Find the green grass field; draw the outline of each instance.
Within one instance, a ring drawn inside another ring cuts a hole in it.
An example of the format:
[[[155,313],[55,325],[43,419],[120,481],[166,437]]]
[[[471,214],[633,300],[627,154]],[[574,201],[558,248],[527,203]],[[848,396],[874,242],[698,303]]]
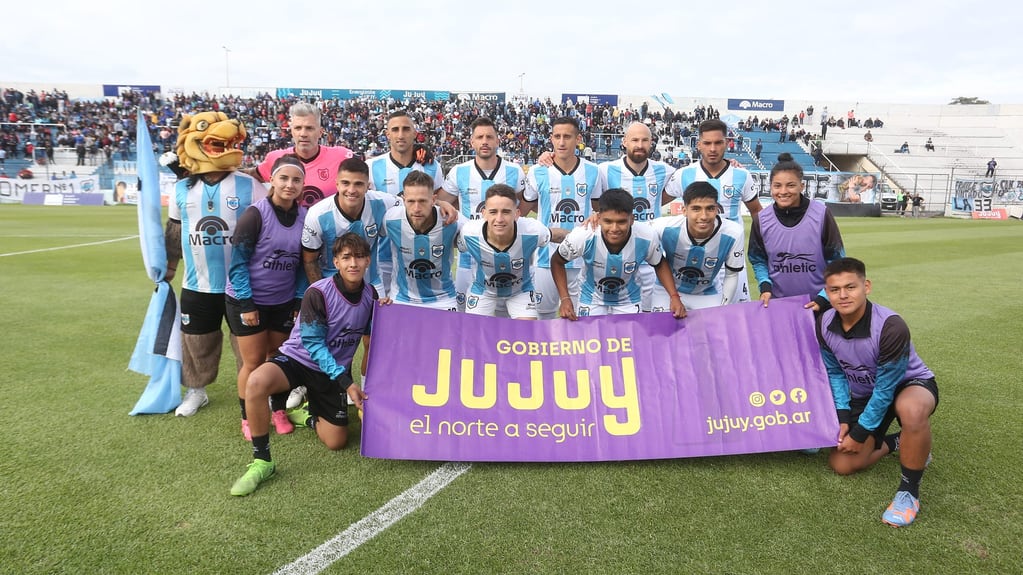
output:
[[[597,464],[476,464],[418,510],[326,569],[331,574],[411,573],[1023,573],[1023,489],[1017,473],[1022,469],[1023,355],[1023,226],[1018,222],[885,219],[839,219],[849,254],[865,260],[875,288],[872,299],[900,311],[910,324],[918,352],[937,374],[942,400],[933,421],[935,460],[923,479],[921,515],[912,527],[895,530],[878,521],[897,485],[899,466],[893,456],[861,475],[841,478],[827,471],[825,454],[782,453],[716,458]],[[355,445],[340,453],[327,452],[305,429],[271,441],[280,472],[249,498],[232,498],[227,491],[252,456],[239,431],[232,358],[226,353],[218,382],[209,388],[212,403],[193,418],[127,415],[145,386],[147,378],[125,370],[151,293],[136,239],[19,255],[5,254],[117,239],[138,234],[134,210],[129,208],[56,208],[0,205],[0,426],[0,573],[270,573],[312,550],[436,470],[438,463],[363,459]]]

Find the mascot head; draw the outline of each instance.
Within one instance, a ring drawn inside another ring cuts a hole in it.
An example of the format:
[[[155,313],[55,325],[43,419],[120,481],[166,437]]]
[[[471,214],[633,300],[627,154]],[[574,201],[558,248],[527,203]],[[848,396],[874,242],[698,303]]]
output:
[[[233,170],[241,164],[243,157],[241,146],[247,136],[243,125],[238,120],[230,119],[222,112],[202,112],[192,116],[185,114],[179,126],[176,151],[181,168],[193,175]]]

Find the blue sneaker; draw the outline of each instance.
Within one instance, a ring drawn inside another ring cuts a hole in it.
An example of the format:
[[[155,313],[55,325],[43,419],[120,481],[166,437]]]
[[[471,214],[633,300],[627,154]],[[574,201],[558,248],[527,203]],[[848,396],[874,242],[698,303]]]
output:
[[[910,525],[915,519],[920,507],[919,500],[907,491],[899,491],[891,503],[882,515],[883,522],[894,527],[901,527]]]

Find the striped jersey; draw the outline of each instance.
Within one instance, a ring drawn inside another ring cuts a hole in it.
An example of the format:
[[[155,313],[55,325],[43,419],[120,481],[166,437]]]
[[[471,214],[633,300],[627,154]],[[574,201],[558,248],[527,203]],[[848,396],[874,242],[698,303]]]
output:
[[[391,294],[394,300],[401,303],[422,304],[457,297],[452,277],[452,267],[455,238],[464,222],[463,218],[450,224],[444,224],[438,207],[434,207],[436,223],[427,234],[417,234],[409,222],[404,205],[388,209],[385,215],[383,231],[389,243],[394,264]]]
[[[552,229],[558,228],[572,230],[586,221],[591,212],[591,199],[600,196],[606,188],[606,184],[597,165],[582,158],[577,158],[578,163],[574,169],[567,173],[555,165],[550,166],[534,165],[528,173],[523,199],[530,202],[538,201],[537,213],[540,223]],[[553,243],[540,249],[538,267],[550,268],[551,253],[558,245]],[[580,267],[576,262],[571,262],[565,267],[572,268]]]
[[[475,261],[473,280],[469,293],[473,295],[484,295],[500,297],[509,297],[516,294],[534,291],[533,279],[537,250],[547,245],[550,239],[550,230],[532,218],[517,218],[515,225],[515,240],[506,250],[496,250],[486,239],[487,223],[483,220],[473,220],[464,225],[457,239],[457,248]]]
[[[375,190],[366,191],[364,206],[360,217],[352,222],[341,211],[336,196],[324,199],[310,208],[306,216],[302,239],[302,247],[307,250],[319,252],[319,263],[324,277],[329,277],[338,272],[333,263],[333,245],[336,238],[349,232],[357,233],[367,240],[371,248],[371,253],[375,255],[385,214],[389,208],[401,205],[401,201],[393,195]],[[379,293],[384,293],[377,257],[373,257],[365,280],[376,287]]]
[[[237,172],[231,172],[217,184],[208,185],[199,178],[190,188],[187,178],[176,183],[172,200],[169,204],[168,215],[170,219],[181,222],[182,256],[184,260],[185,271],[181,288],[202,293],[225,293],[232,250],[231,240],[238,218],[253,202],[254,196],[262,197],[266,195],[266,188],[248,175]]]
[[[716,281],[723,267],[740,272],[744,267],[744,229],[741,225],[718,216],[715,230],[709,238],[696,241],[689,233],[685,215],[656,218],[650,224],[660,239],[660,245],[666,258],[671,266],[677,290],[681,293],[696,295],[718,295],[721,282]]]
[[[722,214],[728,219],[741,224],[741,205],[745,202],[755,199],[757,195],[753,188],[753,181],[748,171],[742,168],[737,168],[726,162],[724,170],[716,176],[709,174],[704,168],[701,161],[678,170],[674,174],[669,180],[665,191],[670,195],[681,198],[687,186],[698,181],[708,181],[718,190],[718,202],[722,207]]]
[[[641,303],[641,289],[638,279],[638,270],[641,264],[657,265],[663,257],[657,235],[649,224],[635,223],[632,227],[630,237],[618,253],[610,254],[600,231],[581,226],[572,230],[558,248],[559,253],[567,260],[581,259],[583,263],[581,275],[580,305],[601,305],[610,306]]]
[[[669,180],[676,170],[671,166],[663,162],[652,160],[648,160],[646,165],[641,172],[637,173],[626,163],[626,157],[599,164],[599,169],[606,182],[607,189],[621,188],[633,195],[635,220],[648,222],[659,216],[661,212],[662,195]]]
[[[510,186],[520,195],[525,191],[525,172],[518,164],[505,160],[498,155],[498,166],[489,173],[479,168],[473,159],[452,167],[443,183],[443,189],[458,198],[459,212],[468,219],[480,220],[483,209],[487,190],[494,184],[505,184]],[[466,268],[470,265],[470,257],[468,253],[462,253],[459,260],[459,267]]]
[[[366,160],[369,167],[369,189],[386,192],[399,197],[402,193],[402,183],[409,173],[414,170],[422,171],[434,179],[434,190],[441,188],[444,180],[443,173],[439,164],[435,159],[431,164],[424,165],[415,161],[408,165],[400,165],[388,153]]]
[[[344,147],[336,147],[320,146],[316,156],[308,160],[301,160],[305,168],[304,188],[299,200],[302,206],[309,207],[326,197],[337,194],[336,182],[339,164],[347,159],[354,157],[354,151]],[[281,150],[275,150],[268,153],[264,161],[259,164],[257,168],[260,176],[265,182],[269,182],[271,177],[271,170],[274,163],[281,156],[294,153],[294,146]]]

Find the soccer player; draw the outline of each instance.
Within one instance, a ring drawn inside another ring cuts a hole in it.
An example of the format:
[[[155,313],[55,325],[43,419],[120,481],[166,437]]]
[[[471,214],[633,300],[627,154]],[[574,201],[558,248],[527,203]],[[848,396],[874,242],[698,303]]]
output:
[[[468,221],[457,238],[457,248],[474,261],[474,278],[468,291],[465,311],[472,314],[494,316],[503,310],[513,319],[538,319],[533,281],[537,250],[550,242],[551,231],[533,218],[519,218],[517,191],[505,184],[495,184],[486,191],[482,213],[484,219]]]
[[[263,182],[268,182],[275,160],[286,154],[296,154],[304,164],[306,174],[304,187],[300,199],[300,204],[305,207],[309,207],[326,197],[333,195],[337,192],[335,182],[337,178],[339,165],[345,160],[354,157],[354,151],[341,146],[331,147],[318,144],[324,133],[321,123],[321,114],[320,109],[306,102],[298,102],[289,108],[289,125],[294,145],[286,149],[270,151],[263,162],[246,172]]]
[[[307,214],[302,240],[304,269],[310,283],[335,274],[337,270],[333,265],[333,257],[328,252],[336,238],[348,232],[354,232],[366,239],[375,255],[385,214],[388,209],[400,205],[400,200],[394,195],[385,192],[369,189],[369,166],[359,158],[351,158],[342,162],[338,169],[336,184],[337,194],[314,205]],[[374,256],[366,278],[384,298],[388,292],[379,270],[379,263]]]
[[[351,377],[352,362],[360,339],[368,352],[363,355],[363,372],[368,356],[370,328],[373,309],[378,296],[375,289],[363,280],[371,261],[370,245],[359,234],[347,233],[338,238],[333,245],[334,264],[338,271],[334,276],[317,281],[306,290],[298,318],[289,338],[280,348],[280,353],[256,369],[249,378],[246,395],[246,406],[252,438],[253,460],[245,474],[235,482],[230,491],[235,496],[247,496],[276,472],[269,445],[269,397],[301,385],[307,386],[309,398],[308,417],[299,423],[312,427],[321,441],[330,450],[340,450],[346,446],[348,437],[347,405],[349,398],[360,411],[367,396]]]
[[[741,212],[741,205],[745,205],[753,219],[762,208],[756,193],[753,188],[753,182],[748,171],[729,162],[725,157],[728,127],[725,123],[717,119],[708,119],[699,124],[697,148],[700,154],[699,162],[676,171],[670,179],[666,187],[666,193],[678,197],[687,186],[696,181],[708,181],[719,191],[718,200],[722,207],[722,215],[726,218],[742,225]],[[740,278],[735,298],[736,302],[750,301],[748,281],[744,273]]]
[[[389,115],[386,124],[386,136],[389,143],[389,153],[369,159],[368,164],[370,169],[369,188],[398,196],[402,194],[403,183],[408,174],[414,170],[426,173],[433,179],[433,190],[440,191],[443,185],[443,172],[438,162],[422,151],[418,153],[415,147],[416,138],[418,133],[412,119],[405,110],[398,110]]]
[[[308,285],[300,265],[301,239],[306,210],[297,203],[303,189],[304,165],[297,156],[289,154],[276,159],[270,178],[271,186],[269,195],[253,203],[239,218],[232,242],[233,248],[226,292],[227,323],[236,338],[242,364],[237,374],[237,386],[240,404],[242,433],[246,440],[251,440],[245,402],[247,380],[252,371],[275,354],[292,329],[302,295]],[[278,434],[286,434],[294,431],[286,413],[286,396],[273,396],[271,419]]]
[[[573,229],[559,245],[557,252],[551,258],[551,271],[559,296],[559,312],[562,318],[574,320],[579,316],[589,316],[640,313],[641,290],[636,277],[638,266],[646,262],[653,266],[658,279],[668,292],[671,312],[677,318],[685,317],[686,310],[676,289],[671,269],[667,261],[663,258],[656,232],[647,224],[634,222],[632,195],[619,188],[603,192],[598,205],[599,232],[585,225]],[[575,259],[583,260],[578,310],[570,296],[565,264]]]
[[[453,311],[457,311],[456,292],[451,274],[455,238],[466,220],[461,218],[451,223],[445,223],[436,201],[432,176],[416,170],[409,173],[403,184],[403,206],[393,207],[386,212],[380,233],[388,238],[392,260],[395,264],[390,293],[396,303]]]
[[[627,127],[622,142],[626,154],[621,158],[600,164],[599,168],[608,188],[621,188],[632,193],[636,221],[649,223],[660,215],[662,206],[671,202],[676,196],[664,192],[666,185],[676,169],[664,162],[648,159],[652,146],[652,135],[648,126],[641,122],[634,122]],[[642,292],[641,307],[643,311],[651,311],[651,300],[656,282],[653,268],[644,264],[640,269],[639,279]]]
[[[520,165],[504,160],[497,152],[499,141],[494,123],[489,118],[481,117],[472,122],[470,143],[475,153],[475,158],[454,166],[448,173],[438,197],[446,200],[457,206],[464,217],[473,220],[478,220],[483,210],[486,193],[491,186],[498,184],[505,184],[521,195],[525,188],[525,173]],[[460,311],[464,311],[467,291],[469,286],[473,281],[472,258],[467,252],[460,255],[455,280],[458,306]]]
[[[540,223],[552,229],[561,229],[569,231],[586,221],[597,203],[593,196],[599,196],[607,186],[596,164],[575,156],[576,147],[582,140],[578,122],[572,117],[561,117],[553,120],[551,139],[554,150],[553,166],[535,165],[527,175],[527,182],[520,207],[520,214],[525,215],[536,209]],[[558,316],[559,305],[554,296],[559,292],[551,275],[551,255],[558,250],[558,245],[553,242],[540,249],[535,277],[535,287],[538,294],[538,311],[540,319],[552,319]],[[573,262],[567,265],[569,292],[574,301],[579,295],[578,264]]]
[[[180,258],[184,260],[184,274],[181,284],[180,306],[182,341],[182,383],[189,389],[174,414],[185,417],[192,416],[209,402],[205,387],[217,380],[223,341],[222,324],[227,312],[225,297],[228,271],[232,256],[231,239],[236,229],[237,217],[251,205],[255,193],[264,194],[266,189],[249,175],[233,171],[214,171],[190,176],[177,182],[169,204],[165,238],[168,260],[167,282],[173,278]]]
[[[938,405],[938,390],[934,375],[916,353],[906,321],[894,311],[867,300],[872,288],[862,261],[843,257],[830,262],[824,270],[825,290],[831,307],[820,315],[817,331],[840,422],[838,445],[829,456],[829,465],[837,474],[848,475],[872,466],[889,453],[898,451],[901,465],[901,479],[894,499],[882,515],[883,522],[896,527],[912,524],[919,510],[919,486],[924,470],[929,462],[932,443],[929,418]],[[899,421],[901,432],[886,436],[887,429],[895,418]]]
[[[819,293],[824,286],[824,269],[826,264],[844,256],[844,245],[836,222],[825,203],[811,200],[802,193],[805,187],[802,168],[786,152],[778,156],[779,162],[772,168],[769,179],[773,205],[754,216],[751,227],[748,254],[760,291],[760,300],[766,308],[770,298]],[[820,296],[817,303],[824,304],[824,297]]]
[[[744,271],[744,229],[741,225],[720,216],[716,188],[708,182],[693,182],[683,192],[684,210],[683,215],[658,218],[651,222],[674,276],[674,285],[687,309],[698,309],[733,303],[740,273]],[[661,312],[669,310],[670,302],[668,294],[660,284],[655,284],[652,299],[652,311]],[[717,282],[719,274],[725,276],[722,282]]]

